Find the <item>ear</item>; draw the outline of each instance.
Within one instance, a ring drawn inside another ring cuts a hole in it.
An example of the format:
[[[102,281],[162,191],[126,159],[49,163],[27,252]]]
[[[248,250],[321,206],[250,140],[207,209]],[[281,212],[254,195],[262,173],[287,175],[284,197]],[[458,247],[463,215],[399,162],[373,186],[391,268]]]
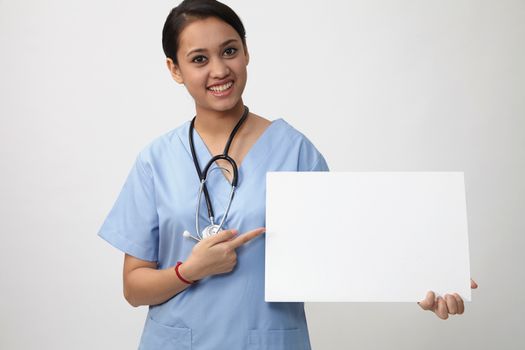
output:
[[[184,82],[180,68],[177,64],[175,64],[171,58],[166,58],[166,63],[172,77],[177,83],[181,84],[185,83]]]
[[[244,47],[244,52],[246,59],[246,65],[250,64],[249,63],[249,58],[250,58],[247,46],[246,47],[246,43]]]

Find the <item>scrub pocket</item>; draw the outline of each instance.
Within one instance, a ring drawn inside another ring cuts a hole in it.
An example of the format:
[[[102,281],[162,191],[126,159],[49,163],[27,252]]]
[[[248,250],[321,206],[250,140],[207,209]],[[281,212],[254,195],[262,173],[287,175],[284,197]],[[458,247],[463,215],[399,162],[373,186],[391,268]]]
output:
[[[148,316],[141,339],[139,347],[139,350],[191,350],[192,333],[190,328],[175,327],[164,325],[154,320],[149,316]]]
[[[285,330],[249,330],[248,350],[309,350],[304,340],[304,336],[300,329],[289,329]]]

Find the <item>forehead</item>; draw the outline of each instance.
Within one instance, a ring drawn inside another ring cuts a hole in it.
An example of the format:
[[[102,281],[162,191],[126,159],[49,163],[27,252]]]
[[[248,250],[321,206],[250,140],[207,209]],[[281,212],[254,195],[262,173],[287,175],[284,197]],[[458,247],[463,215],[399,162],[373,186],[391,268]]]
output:
[[[212,49],[219,46],[228,39],[236,39],[242,41],[234,28],[225,22],[215,17],[211,17],[204,19],[199,19],[195,20],[186,26],[179,37],[179,48],[182,54],[197,48]]]

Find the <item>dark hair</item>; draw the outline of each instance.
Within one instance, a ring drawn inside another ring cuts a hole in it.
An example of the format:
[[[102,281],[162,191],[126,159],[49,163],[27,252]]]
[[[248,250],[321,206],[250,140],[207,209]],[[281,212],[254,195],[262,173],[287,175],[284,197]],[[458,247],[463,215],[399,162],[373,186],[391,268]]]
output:
[[[203,19],[211,17],[215,17],[225,22],[234,28],[241,38],[244,47],[246,47],[246,36],[245,29],[238,15],[228,6],[216,0],[184,0],[176,7],[171,10],[164,24],[162,35],[162,44],[164,52],[167,58],[171,58],[177,64],[177,52],[179,45],[180,35],[185,27],[192,22],[198,19]]]

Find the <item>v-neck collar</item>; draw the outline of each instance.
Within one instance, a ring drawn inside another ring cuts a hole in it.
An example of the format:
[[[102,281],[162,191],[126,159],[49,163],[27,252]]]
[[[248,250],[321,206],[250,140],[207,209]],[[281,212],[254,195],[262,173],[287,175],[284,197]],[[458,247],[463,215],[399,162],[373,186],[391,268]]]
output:
[[[260,146],[270,133],[270,132],[275,126],[284,120],[280,118],[271,122],[260,135],[245,155],[241,163],[237,164],[239,177],[238,187],[242,186],[242,180],[253,163],[252,157],[255,157],[257,163],[261,163],[260,154],[261,156]],[[195,150],[197,157],[200,169],[203,170],[203,168],[213,156],[206,144],[196,129],[194,129]],[[222,182],[230,186],[232,185],[221,170],[221,174]],[[189,145],[189,140],[183,143],[186,145],[191,157],[191,149]],[[184,128],[187,136],[189,131],[190,122],[187,122],[188,125]],[[210,170],[216,167],[218,163],[215,163]]]

